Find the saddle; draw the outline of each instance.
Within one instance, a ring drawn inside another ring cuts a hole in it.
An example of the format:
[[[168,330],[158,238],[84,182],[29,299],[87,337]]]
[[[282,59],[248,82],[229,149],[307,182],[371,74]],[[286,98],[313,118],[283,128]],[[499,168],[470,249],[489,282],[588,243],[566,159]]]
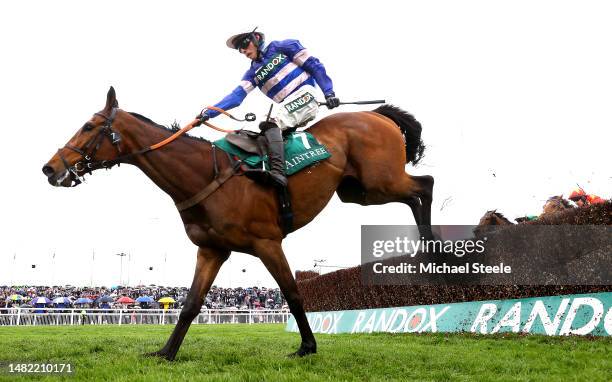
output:
[[[227,134],[225,138],[230,143],[234,145],[248,153],[254,154],[264,157],[267,153],[266,139],[260,131],[260,133],[248,130],[241,130],[236,132]],[[296,131],[298,127],[294,127],[282,130],[283,139],[286,139],[288,135]]]
[[[246,152],[258,155],[263,156],[267,154],[266,138],[260,133],[255,132],[247,130],[241,130],[234,133],[230,133],[225,136],[226,140],[230,143],[238,147]]]

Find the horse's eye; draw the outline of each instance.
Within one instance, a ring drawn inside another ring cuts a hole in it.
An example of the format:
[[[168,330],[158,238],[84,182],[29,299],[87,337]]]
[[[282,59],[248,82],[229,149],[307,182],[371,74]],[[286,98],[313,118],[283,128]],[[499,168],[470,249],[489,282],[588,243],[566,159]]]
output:
[[[94,127],[92,123],[88,122],[83,125],[83,130],[88,131],[93,129]]]

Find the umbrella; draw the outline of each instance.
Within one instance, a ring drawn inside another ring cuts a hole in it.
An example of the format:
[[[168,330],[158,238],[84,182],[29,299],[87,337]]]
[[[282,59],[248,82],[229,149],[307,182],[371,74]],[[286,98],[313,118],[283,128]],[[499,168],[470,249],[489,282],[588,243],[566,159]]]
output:
[[[9,300],[15,301],[19,301],[22,300],[22,296],[17,294],[16,294],[9,296]]]
[[[154,299],[148,296],[141,296],[136,299],[136,302],[141,303],[149,303],[154,302]]]
[[[80,298],[75,301],[75,304],[88,304],[94,302],[91,299],[87,298]]]
[[[45,297],[41,296],[42,297],[35,297],[31,302],[32,305],[46,305],[51,303],[52,301]]]
[[[158,302],[166,304],[169,303],[173,303],[176,301],[173,298],[169,297],[164,297],[159,300],[158,301]]]
[[[131,304],[135,302],[134,300],[129,297],[125,296],[120,298],[115,302],[118,303],[127,304]]]
[[[71,304],[71,300],[66,297],[58,297],[53,300],[54,305],[55,304]]]
[[[98,304],[103,303],[109,303],[114,301],[112,297],[106,295],[97,299],[96,301]]]

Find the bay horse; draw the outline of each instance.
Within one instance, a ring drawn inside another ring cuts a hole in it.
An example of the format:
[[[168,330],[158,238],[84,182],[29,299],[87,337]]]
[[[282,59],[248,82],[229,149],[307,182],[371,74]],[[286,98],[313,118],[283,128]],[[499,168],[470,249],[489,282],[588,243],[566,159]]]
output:
[[[432,239],[430,218],[434,179],[430,176],[410,176],[405,171],[405,163],[417,163],[424,150],[420,123],[411,115],[394,106],[384,105],[374,111],[337,113],[323,119],[308,129],[331,153],[330,158],[290,177],[288,186],[294,213],[293,231],[305,226],[325,207],[335,191],[343,202],[370,205],[400,202],[410,207],[423,237]],[[179,210],[187,236],[198,247],[195,275],[177,324],[166,344],[161,350],[148,354],[170,360],[174,359],[193,319],[199,314],[204,299],[220,268],[233,251],[248,253],[259,258],[277,282],[299,327],[301,342],[299,349],[290,355],[301,356],[316,352],[316,342],[303,309],[303,302],[281,245],[284,235],[279,217],[279,207],[275,189],[257,183],[244,176],[233,175],[213,192],[193,206]],[[94,115],[76,133],[41,169],[52,186],[75,187],[85,173],[123,163],[136,166],[179,205],[219,180],[216,176],[232,166],[232,159],[206,140],[183,136],[157,150],[144,149],[171,136],[172,131],[140,115],[119,109],[113,86],[108,91],[105,107]]]
[[[563,211],[574,208],[568,200],[564,199],[562,195],[556,195],[558,196],[553,196],[547,199],[546,203],[544,204],[542,213],[538,216],[542,217],[543,215]]]
[[[497,212],[497,210],[489,210],[482,216],[478,224],[473,231],[477,236],[483,236],[487,233],[493,232],[500,226],[505,226],[514,224],[504,216],[501,212]]]
[[[498,225],[510,225],[514,224],[509,220],[501,213],[496,210],[490,210],[485,213],[481,218],[478,224],[479,227],[483,226]]]

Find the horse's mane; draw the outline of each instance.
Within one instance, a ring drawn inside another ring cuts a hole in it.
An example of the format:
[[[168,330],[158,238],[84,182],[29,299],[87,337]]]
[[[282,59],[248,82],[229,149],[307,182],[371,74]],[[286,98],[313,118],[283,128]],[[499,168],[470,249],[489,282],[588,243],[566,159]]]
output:
[[[129,114],[142,121],[157,128],[162,129],[171,133],[174,133],[181,129],[181,126],[175,120],[170,127],[159,124],[144,116],[140,114],[133,112],[128,112]],[[184,136],[198,141],[204,142],[211,143],[204,138],[191,135],[188,132],[182,135]]]
[[[485,214],[485,216],[490,215],[494,215],[506,222],[512,224],[513,224],[510,220],[505,217],[501,212],[497,212],[497,210],[490,210],[492,211],[487,211]]]

